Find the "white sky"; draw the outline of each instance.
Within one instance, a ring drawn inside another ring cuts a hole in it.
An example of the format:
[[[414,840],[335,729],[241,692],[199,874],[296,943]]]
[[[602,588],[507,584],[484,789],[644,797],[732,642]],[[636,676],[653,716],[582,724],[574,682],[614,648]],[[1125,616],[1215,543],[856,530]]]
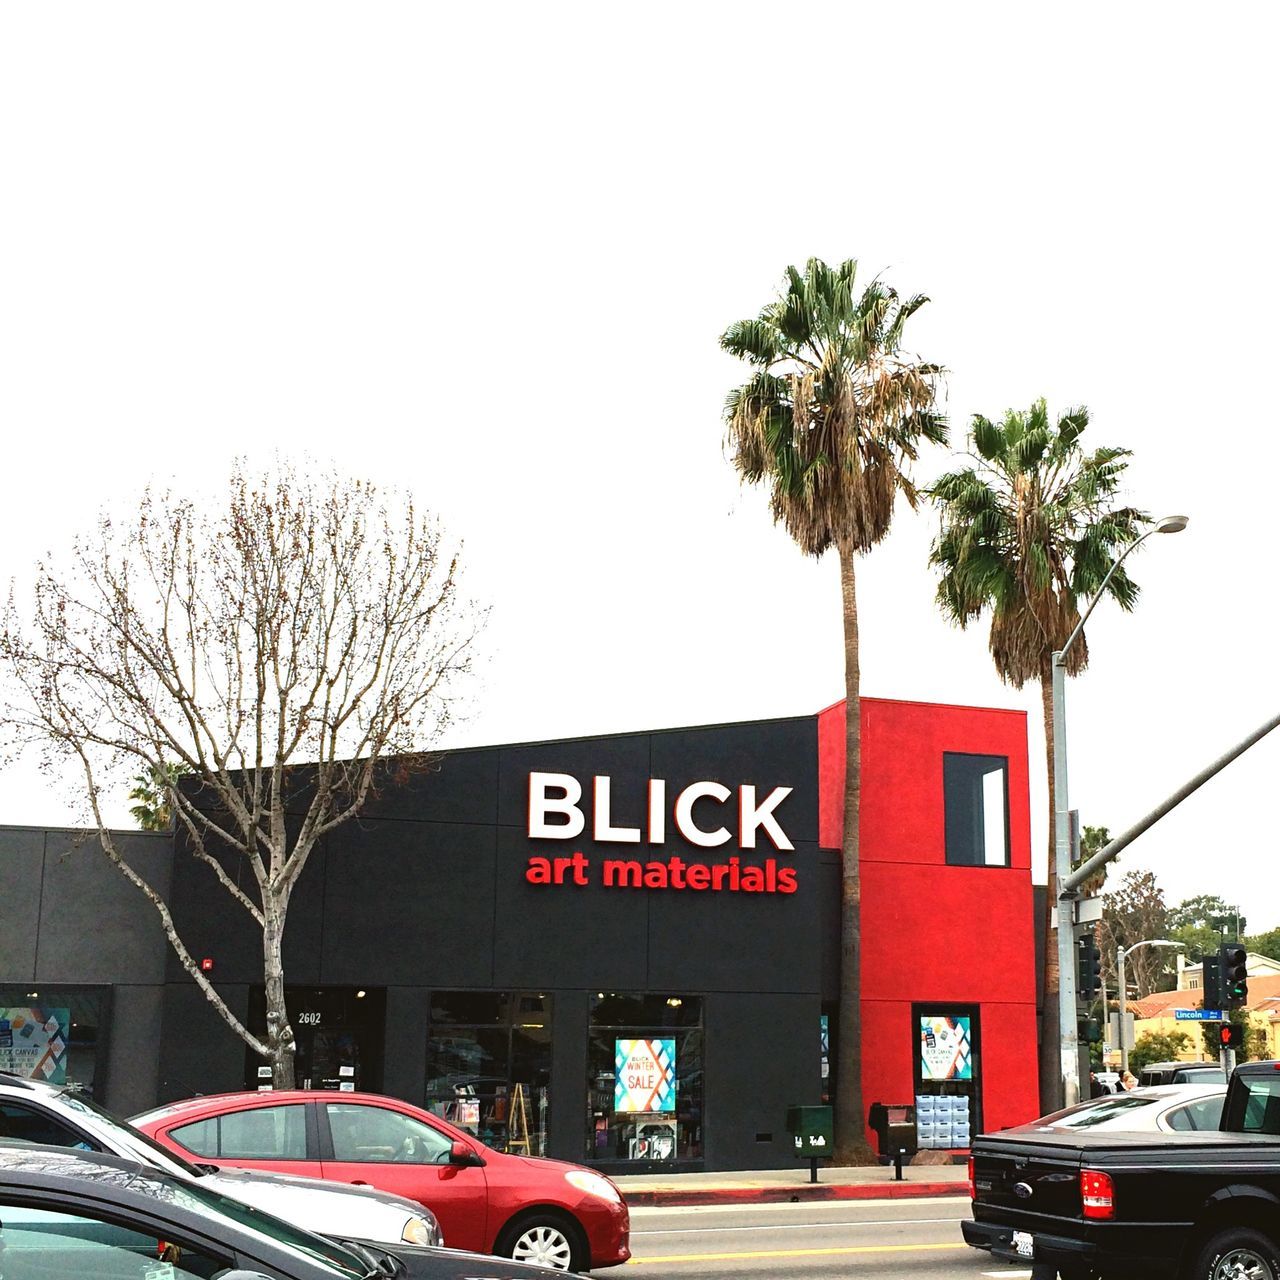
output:
[[[1274,489],[1280,452],[1270,380],[1277,344],[1275,6],[1130,6],[739,4],[566,5],[86,4],[6,7],[0,20],[0,398],[7,464],[0,518],[0,575],[6,580],[154,476],[192,487],[224,472],[233,456],[303,452],[412,489],[465,540],[472,590],[494,603],[485,680],[457,746],[808,713],[842,696],[837,566],[804,561],[769,520],[762,495],[741,493],[722,452],[721,401],[742,370],[716,348],[719,331],[767,301],[787,263],[848,257],[933,300],[913,321],[911,346],[950,367],[948,408],[959,445],[970,417],[1047,396],[1054,410],[1083,401],[1094,419],[1085,441],[1133,448],[1131,500],[1155,513],[1188,512],[1188,533],[1148,543],[1135,559],[1144,601],[1131,618],[1104,604],[1089,627],[1093,667],[1068,689],[1072,796],[1087,822],[1120,830],[1277,710]],[[893,534],[860,571],[865,694],[1029,709],[1036,852],[1045,841],[1039,696],[1001,687],[987,656],[985,629],[957,634],[936,614],[926,557],[933,521],[902,509]],[[1240,899],[1253,929],[1280,923],[1275,872],[1278,732],[1137,843],[1121,864],[1156,869],[1171,902],[1201,891]],[[55,823],[68,809],[33,771],[0,778],[0,821]]]

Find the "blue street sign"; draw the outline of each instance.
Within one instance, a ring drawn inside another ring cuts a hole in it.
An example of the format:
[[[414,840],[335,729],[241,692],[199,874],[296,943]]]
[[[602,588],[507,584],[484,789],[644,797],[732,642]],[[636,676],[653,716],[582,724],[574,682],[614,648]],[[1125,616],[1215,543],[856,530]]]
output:
[[[1178,1009],[1174,1011],[1176,1020],[1213,1021],[1225,1021],[1221,1010],[1192,1010]]]

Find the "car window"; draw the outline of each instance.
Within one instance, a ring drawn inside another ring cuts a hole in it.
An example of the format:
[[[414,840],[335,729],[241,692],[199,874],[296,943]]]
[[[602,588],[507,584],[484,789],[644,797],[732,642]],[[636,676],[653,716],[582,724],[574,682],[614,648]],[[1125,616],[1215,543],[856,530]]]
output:
[[[0,1137],[8,1141],[76,1148],[82,1150],[95,1151],[101,1149],[66,1124],[40,1110],[16,1103],[5,1101],[0,1103]]]
[[[190,1177],[202,1177],[202,1171],[168,1148],[164,1147],[153,1138],[128,1126],[89,1099],[65,1091],[58,1095],[61,1106],[81,1114],[92,1135],[114,1154],[129,1156],[145,1164],[156,1166],[171,1174],[176,1173]],[[103,1139],[104,1132],[109,1136]]]
[[[170,1242],[160,1242],[154,1233],[142,1232],[107,1221],[50,1210],[0,1203],[0,1256],[6,1277],[37,1277],[41,1280],[83,1280],[87,1277],[115,1280],[148,1280],[162,1274],[166,1280],[208,1280],[234,1263],[230,1255],[216,1258],[205,1251]]]
[[[1164,1119],[1171,1128],[1177,1131],[1195,1131],[1216,1130],[1220,1128],[1224,1100],[1224,1096],[1214,1096],[1195,1100],[1173,1109],[1165,1115]]]
[[[1280,1079],[1273,1077],[1237,1077],[1247,1091],[1244,1113],[1240,1127],[1243,1132],[1280,1135]]]
[[[169,1137],[194,1154],[211,1158],[280,1160],[307,1159],[304,1104],[289,1104],[236,1111],[194,1122],[169,1131]]]
[[[407,1115],[384,1108],[358,1104],[326,1103],[335,1159],[340,1161],[367,1162],[448,1163],[453,1142],[449,1136]]]

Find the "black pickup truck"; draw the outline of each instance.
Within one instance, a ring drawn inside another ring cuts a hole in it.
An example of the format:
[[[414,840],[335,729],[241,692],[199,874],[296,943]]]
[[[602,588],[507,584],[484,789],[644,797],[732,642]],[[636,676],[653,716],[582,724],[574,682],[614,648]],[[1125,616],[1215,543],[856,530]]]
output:
[[[1154,1276],[1182,1280],[1280,1280],[1280,1061],[1239,1066],[1230,1081],[1220,1130],[1166,1134],[1079,1130],[1048,1132],[1030,1125],[974,1139],[970,1167],[973,1220],[961,1224],[966,1242],[1002,1259],[1031,1266],[1033,1280],[1125,1280],[1129,1277]]]

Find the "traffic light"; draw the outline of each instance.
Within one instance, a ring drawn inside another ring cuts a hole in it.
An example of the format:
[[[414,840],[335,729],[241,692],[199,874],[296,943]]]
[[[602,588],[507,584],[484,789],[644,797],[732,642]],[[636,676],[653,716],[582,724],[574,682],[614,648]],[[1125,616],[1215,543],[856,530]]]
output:
[[[1091,930],[1078,937],[1077,944],[1078,967],[1077,974],[1077,1000],[1084,1005],[1091,1005],[1101,992],[1101,957],[1094,932]]]
[[[1245,947],[1238,942],[1222,943],[1219,953],[1219,968],[1221,988],[1224,1009],[1234,1009],[1242,1007],[1248,1003],[1247,964],[1247,953]]]
[[[1222,1023],[1218,1029],[1218,1041],[1221,1048],[1239,1049],[1243,1042],[1243,1028],[1237,1024],[1229,1023]]]
[[[1220,976],[1219,959],[1218,955],[1204,955],[1202,962],[1203,981],[1202,985],[1203,995],[1202,1008],[1206,1010],[1221,1010],[1223,1006]]]

